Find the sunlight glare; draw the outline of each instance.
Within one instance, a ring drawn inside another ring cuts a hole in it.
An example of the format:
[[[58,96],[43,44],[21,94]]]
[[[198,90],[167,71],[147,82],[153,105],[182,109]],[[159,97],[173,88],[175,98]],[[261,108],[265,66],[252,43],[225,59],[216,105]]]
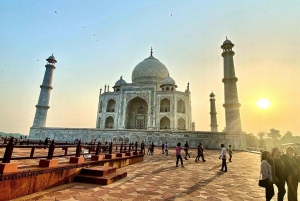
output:
[[[259,101],[258,99],[257,106],[262,109],[267,109],[270,105],[270,101],[267,99],[260,99]]]

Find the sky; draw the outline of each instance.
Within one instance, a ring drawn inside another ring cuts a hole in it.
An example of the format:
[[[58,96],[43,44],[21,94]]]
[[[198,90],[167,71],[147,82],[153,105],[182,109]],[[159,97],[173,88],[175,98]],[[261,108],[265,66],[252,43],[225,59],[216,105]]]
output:
[[[300,92],[300,36],[300,1],[292,1],[162,1],[157,0],[145,1],[68,1],[46,1],[17,0],[0,2],[0,132],[28,134],[32,126],[45,69],[46,60],[53,52],[58,62],[54,71],[53,83],[46,126],[51,127],[86,128],[95,128],[96,124],[99,90],[106,84],[112,86],[121,76],[130,84],[132,71],[136,65],[150,55],[150,48],[153,47],[153,55],[168,68],[170,75],[176,82],[178,91],[184,91],[189,81],[192,99],[192,117],[198,131],[210,131],[210,107],[209,94],[213,91],[216,96],[216,106],[219,132],[224,129],[225,123],[223,71],[222,44],[227,36],[235,45],[233,49],[235,53],[234,60],[239,100],[242,126],[243,132],[256,134],[261,131],[267,132],[272,128],[279,130],[283,135],[288,131],[300,136],[300,110],[299,106]],[[256,103],[262,98],[267,98],[272,103],[268,109],[260,109]]]

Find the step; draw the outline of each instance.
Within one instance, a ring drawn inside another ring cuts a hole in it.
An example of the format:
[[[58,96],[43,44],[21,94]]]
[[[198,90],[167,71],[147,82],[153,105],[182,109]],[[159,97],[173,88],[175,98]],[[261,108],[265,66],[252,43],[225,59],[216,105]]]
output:
[[[102,176],[106,176],[108,175],[116,172],[116,168],[114,167],[97,166],[94,167],[82,168],[80,174],[81,175],[100,176],[98,177]]]
[[[76,182],[91,183],[93,184],[106,185],[110,184],[116,181],[126,177],[127,176],[127,172],[116,172],[109,175],[101,177],[97,176],[85,175],[80,174],[75,177],[74,180]]]

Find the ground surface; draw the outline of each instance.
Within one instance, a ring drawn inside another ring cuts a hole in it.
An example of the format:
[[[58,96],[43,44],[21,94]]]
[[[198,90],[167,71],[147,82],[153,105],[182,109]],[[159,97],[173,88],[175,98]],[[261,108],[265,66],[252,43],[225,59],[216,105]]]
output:
[[[235,152],[232,163],[228,163],[228,172],[220,172],[221,160],[218,159],[219,151],[210,150],[206,151],[206,162],[194,162],[195,150],[191,150],[192,159],[184,160],[184,168],[180,167],[175,167],[175,158],[174,151],[171,150],[169,156],[162,155],[158,148],[153,156],[145,156],[143,162],[121,169],[128,172],[128,176],[125,178],[107,186],[100,186],[91,184],[79,183],[74,182],[17,199],[15,200],[41,200],[45,201],[52,200],[65,200],[72,201],[76,200],[87,201],[99,200],[112,201],[127,201],[136,200],[140,201],[149,200],[193,200],[197,201],[206,200],[214,201],[223,200],[253,200],[257,201],[264,200],[264,189],[258,187],[260,160],[260,155],[247,152]],[[272,200],[277,200],[275,196]]]

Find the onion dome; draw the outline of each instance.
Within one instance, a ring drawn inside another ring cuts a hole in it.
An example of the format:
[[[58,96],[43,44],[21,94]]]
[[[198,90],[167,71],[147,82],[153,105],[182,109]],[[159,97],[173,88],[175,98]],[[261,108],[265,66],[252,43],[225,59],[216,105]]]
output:
[[[57,62],[54,56],[53,57],[53,52],[52,55],[48,57],[49,58],[45,60],[48,61],[50,63],[57,63]]]
[[[118,80],[115,84],[113,88],[116,87],[120,87],[122,85],[126,85],[127,84],[126,81],[121,78],[121,79]]]
[[[152,47],[151,50],[151,55],[138,64],[134,69],[132,73],[132,83],[162,83],[163,80],[169,76],[169,74],[168,70],[164,64],[162,63],[152,55]]]
[[[162,85],[175,85],[175,82],[173,78],[169,77],[165,78],[162,82]]]
[[[210,95],[210,97],[215,97],[214,93],[212,92]]]

